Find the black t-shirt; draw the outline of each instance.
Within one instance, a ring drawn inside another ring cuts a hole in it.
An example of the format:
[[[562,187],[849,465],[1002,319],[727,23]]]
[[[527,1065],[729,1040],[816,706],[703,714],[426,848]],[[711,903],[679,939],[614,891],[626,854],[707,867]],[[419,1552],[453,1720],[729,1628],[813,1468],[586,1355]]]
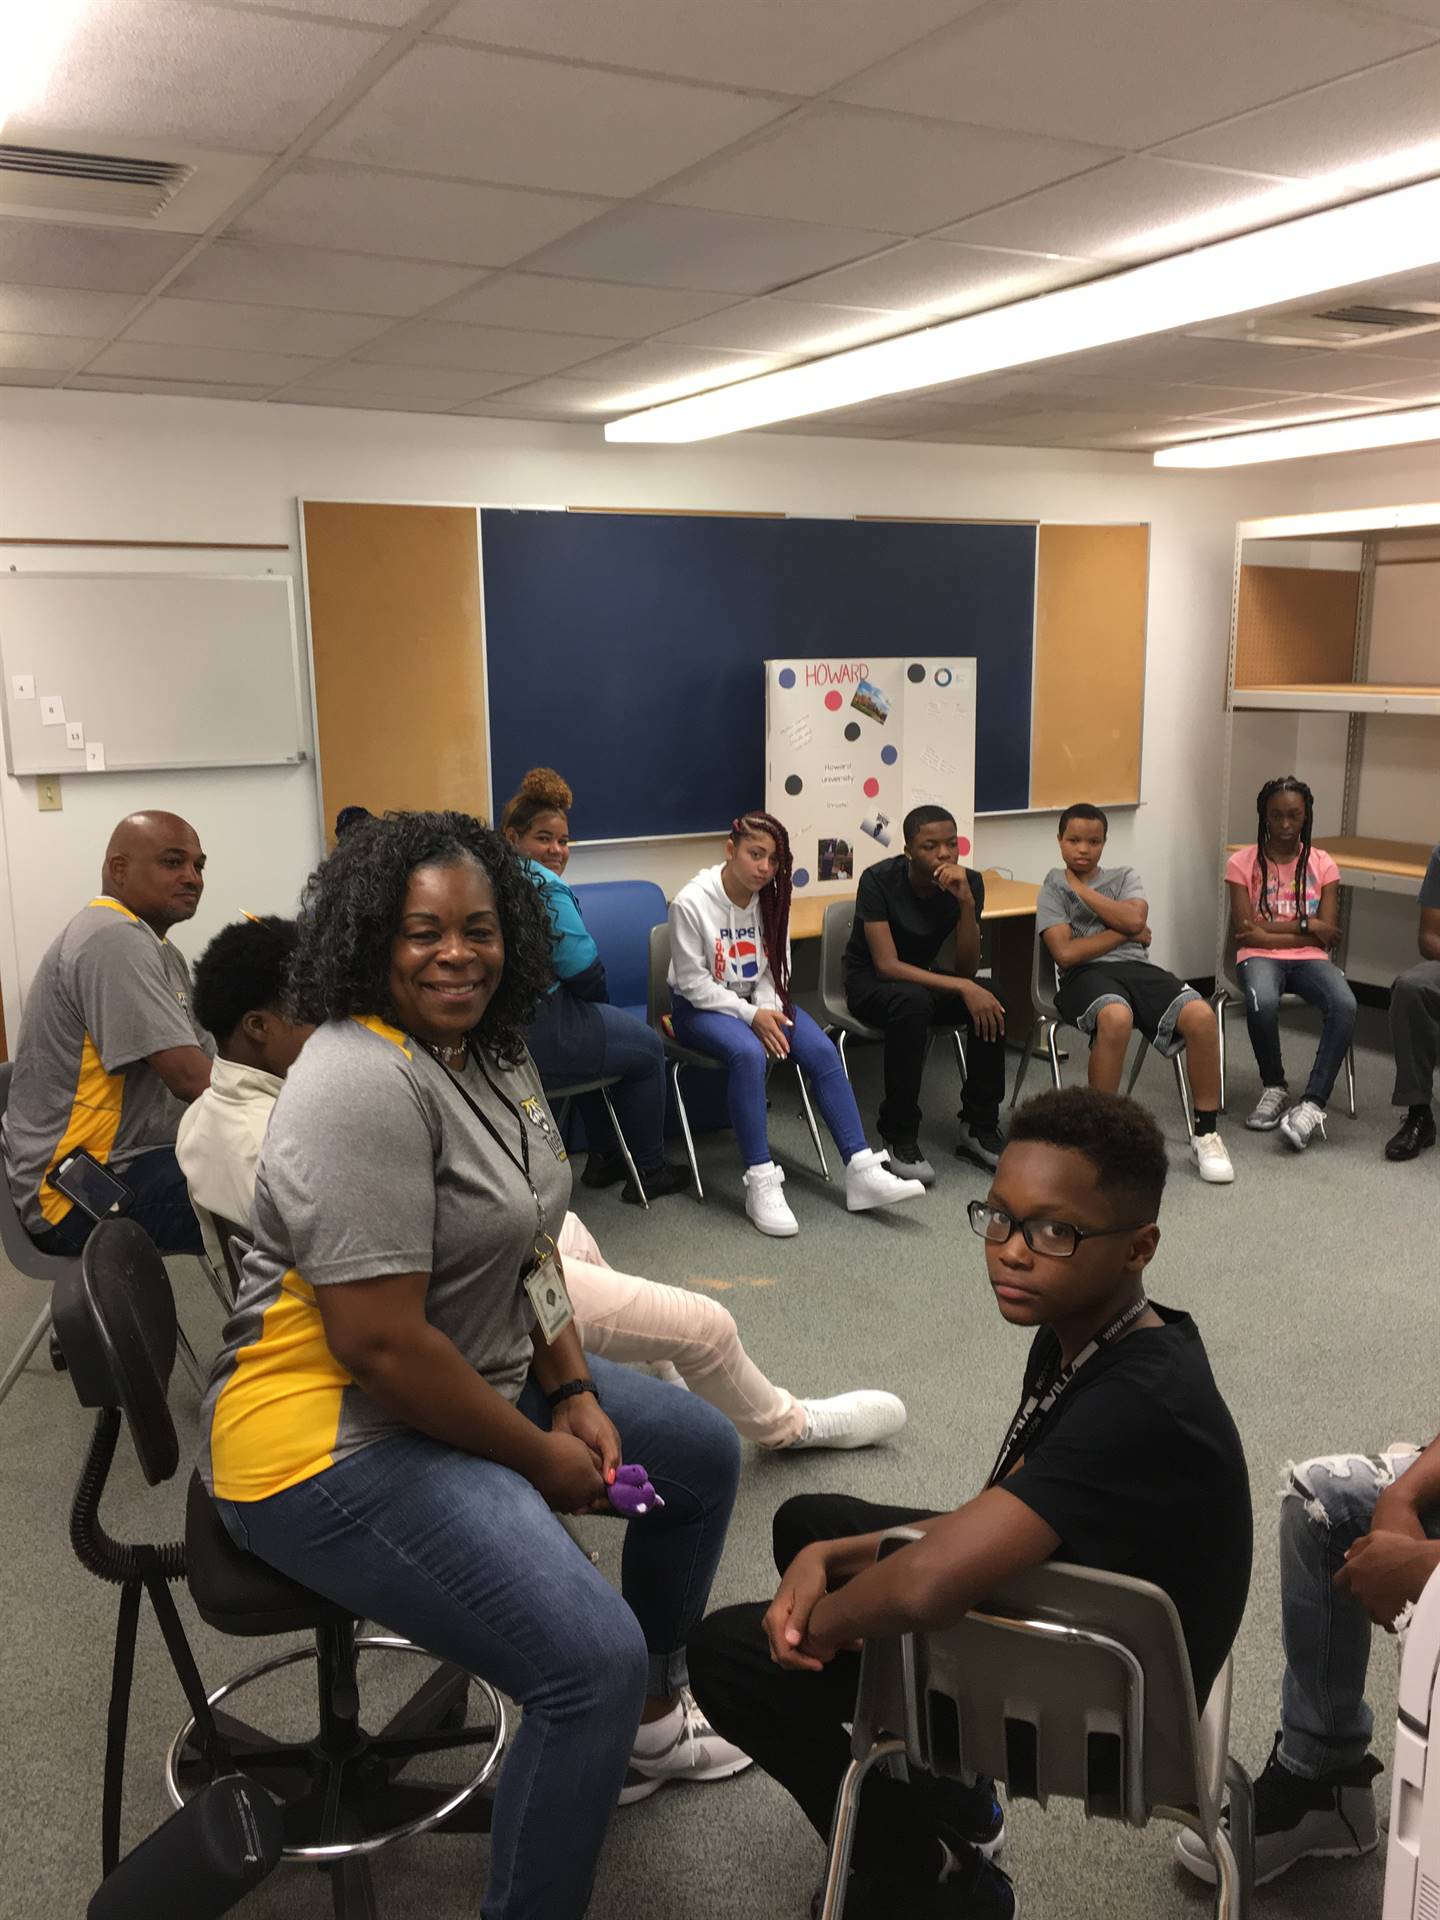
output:
[[[1214,1380],[1200,1334],[1189,1314],[1156,1306],[1165,1326],[1138,1330],[1096,1353],[1074,1378],[1018,1469],[1000,1484],[1046,1522],[1061,1539],[1055,1558],[1147,1580],[1168,1593],[1181,1618],[1200,1712],[1242,1621],[1251,1571],[1252,1520],[1247,1469],[1237,1428]],[[1047,1359],[1056,1354],[1056,1335],[1043,1327],[1033,1341],[1025,1375],[1025,1397]]]
[[[930,970],[938,952],[958,923],[961,908],[951,894],[938,889],[923,897],[909,884],[907,856],[898,855],[876,863],[863,872],[858,887],[854,924],[843,958],[843,976],[875,970],[864,928],[866,922],[889,922],[898,958],[906,964]],[[978,918],[984,905],[984,881],[979,871],[965,869]]]

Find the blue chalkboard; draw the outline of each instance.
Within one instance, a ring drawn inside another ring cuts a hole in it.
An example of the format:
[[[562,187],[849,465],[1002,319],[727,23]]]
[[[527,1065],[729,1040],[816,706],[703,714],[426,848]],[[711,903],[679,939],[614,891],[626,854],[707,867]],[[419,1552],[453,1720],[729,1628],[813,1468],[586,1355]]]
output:
[[[577,790],[571,828],[581,840],[714,832],[764,797],[764,660],[784,656],[962,653],[978,659],[976,809],[982,813],[1028,806],[1036,532],[1033,527],[490,510],[481,515],[492,781],[497,811],[532,764],[554,765]]]

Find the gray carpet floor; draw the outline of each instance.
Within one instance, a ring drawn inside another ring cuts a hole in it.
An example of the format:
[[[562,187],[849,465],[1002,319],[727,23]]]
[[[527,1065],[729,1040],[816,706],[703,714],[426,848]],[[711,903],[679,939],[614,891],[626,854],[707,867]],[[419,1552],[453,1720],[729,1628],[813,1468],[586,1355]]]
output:
[[[1275,1542],[1279,1478],[1289,1458],[1431,1435],[1437,1424],[1435,1296],[1440,1215],[1440,1152],[1396,1168],[1380,1156],[1393,1119],[1382,1021],[1362,1014],[1358,1120],[1334,1107],[1328,1137],[1302,1157],[1239,1124],[1258,1086],[1241,1030],[1235,1032],[1232,1118],[1225,1132],[1238,1172],[1233,1188],[1204,1188],[1189,1167],[1173,1081],[1152,1061],[1138,1083],[1170,1139],[1173,1167],[1152,1291],[1194,1313],[1247,1446],[1258,1527],[1249,1610],[1237,1646],[1233,1749],[1253,1772],[1270,1749],[1281,1663]],[[911,1423],[892,1445],[860,1454],[763,1455],[747,1447],[740,1498],[714,1601],[769,1597],[769,1517],[780,1500],[800,1490],[845,1489],[874,1499],[952,1506],[973,1492],[1014,1404],[1026,1339],[999,1321],[962,1208],[985,1189],[982,1173],[950,1157],[951,1068],[935,1054],[925,1136],[942,1177],[925,1201],[883,1214],[847,1216],[840,1187],[820,1181],[788,1087],[777,1081],[773,1132],[802,1234],[792,1242],[764,1241],[745,1222],[730,1136],[702,1140],[708,1203],[676,1196],[644,1215],[608,1193],[585,1196],[585,1216],[614,1266],[715,1290],[735,1314],[749,1349],[771,1375],[803,1395],[877,1384],[905,1395]],[[67,1513],[91,1423],[41,1352],[0,1411],[0,1600],[8,1626],[0,1690],[0,1920],[80,1915],[98,1878],[100,1786],[115,1596],[78,1567],[67,1544]],[[782,1793],[754,1770],[725,1785],[668,1789],[615,1817],[591,1910],[594,1920],[800,1920],[820,1868],[821,1848]],[[1207,1913],[1209,1895],[1172,1865],[1168,1829],[1129,1832],[1059,1805],[1012,1808],[1008,1858],[1028,1920],[1077,1915],[1140,1920]],[[389,1920],[474,1920],[484,1884],[484,1840],[425,1838],[391,1850],[376,1869],[381,1912]],[[166,1814],[160,1759],[184,1708],[156,1628],[143,1622],[131,1732],[125,1843],[132,1846]],[[1258,1911],[1288,1920],[1361,1920],[1380,1911],[1384,1851],[1361,1863],[1307,1863],[1257,1896]],[[180,1533],[183,1483],[149,1491],[123,1441],[105,1514],[118,1537],[162,1538]],[[331,1905],[318,1875],[282,1870],[239,1909],[256,1920],[323,1920]],[[196,1269],[175,1264],[180,1311],[198,1348],[213,1349],[220,1311]],[[0,1267],[0,1355],[15,1348],[41,1303],[35,1285]],[[257,1656],[201,1627],[181,1595],[203,1672],[212,1684]],[[1379,1753],[1389,1761],[1396,1654],[1378,1638],[1371,1674]],[[863,1112],[873,1116],[879,1060],[871,1048],[853,1056]],[[181,1377],[172,1393],[182,1432],[192,1431],[197,1397]],[[1314,1043],[1302,1016],[1289,1043],[1293,1076]]]

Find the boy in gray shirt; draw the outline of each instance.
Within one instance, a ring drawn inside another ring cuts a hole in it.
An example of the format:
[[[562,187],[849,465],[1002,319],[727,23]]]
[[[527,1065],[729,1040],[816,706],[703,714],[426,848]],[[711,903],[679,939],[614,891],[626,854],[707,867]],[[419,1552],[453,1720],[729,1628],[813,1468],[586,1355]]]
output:
[[[204,855],[193,827],[172,814],[149,812],[124,819],[111,836],[102,873],[102,892],[77,913],[44,955],[32,984],[17,1044],[12,1084],[0,1136],[6,1178],[25,1227],[42,1250],[64,1255],[78,1254],[94,1222],[49,1181],[50,1170],[67,1155],[84,1150],[131,1190],[130,1213],[165,1252],[201,1252],[202,1239],[174,1153],[176,1130],[186,1104],[208,1085],[213,1044],[190,1012],[190,979],[185,960],[166,938],[170,927],[193,916],[203,890]]]
[[[1100,808],[1080,802],[1062,812],[1058,836],[1063,865],[1049,872],[1038,895],[1036,926],[1060,977],[1055,1001],[1063,1020],[1091,1036],[1088,1084],[1097,1091],[1118,1093],[1130,1034],[1135,1026],[1166,1059],[1186,1051],[1194,1099],[1192,1155],[1202,1180],[1216,1185],[1234,1181],[1233,1167],[1218,1133],[1219,1055],[1215,1016],[1199,993],[1149,959],[1148,907],[1138,873],[1132,867],[1101,868],[1109,821]]]

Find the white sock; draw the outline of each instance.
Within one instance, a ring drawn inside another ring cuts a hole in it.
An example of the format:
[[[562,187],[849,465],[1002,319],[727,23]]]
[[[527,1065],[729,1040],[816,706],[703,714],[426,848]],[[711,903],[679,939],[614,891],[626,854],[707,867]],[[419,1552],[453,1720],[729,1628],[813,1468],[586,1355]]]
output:
[[[639,1725],[632,1746],[632,1752],[642,1757],[655,1757],[669,1750],[680,1736],[683,1728],[683,1703],[678,1700],[673,1709],[659,1720]]]

